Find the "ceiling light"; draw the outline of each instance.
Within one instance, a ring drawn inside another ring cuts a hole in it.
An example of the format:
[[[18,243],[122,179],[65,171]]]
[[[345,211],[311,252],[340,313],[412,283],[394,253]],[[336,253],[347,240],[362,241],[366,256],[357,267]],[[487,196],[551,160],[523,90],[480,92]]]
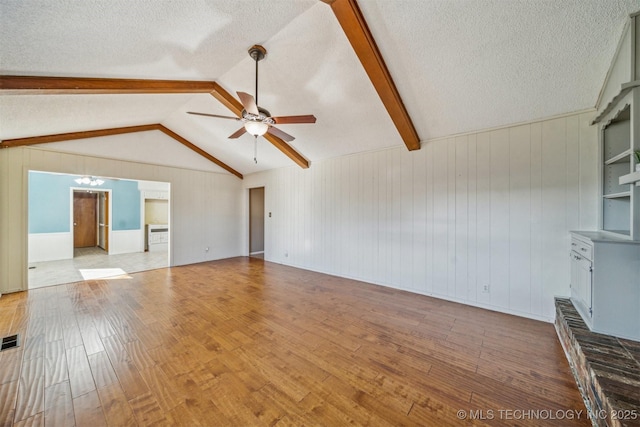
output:
[[[265,134],[269,128],[269,124],[259,121],[248,121],[243,125],[248,133],[254,136],[261,136]]]
[[[98,186],[103,184],[105,182],[102,180],[94,177],[84,176],[83,177],[75,179],[74,181],[79,184],[94,186]]]

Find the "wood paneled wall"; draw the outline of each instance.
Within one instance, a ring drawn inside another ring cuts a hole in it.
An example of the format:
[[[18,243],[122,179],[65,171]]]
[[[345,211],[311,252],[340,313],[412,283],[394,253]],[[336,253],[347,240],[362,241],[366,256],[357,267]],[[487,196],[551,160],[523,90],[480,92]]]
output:
[[[291,265],[544,320],[554,319],[554,295],[569,295],[569,230],[597,228],[598,197],[597,130],[588,124],[594,113],[582,113],[511,127],[426,142],[421,150],[409,152],[402,147],[315,162],[309,170],[291,167],[250,175],[243,182],[245,188],[265,185],[265,209],[273,215],[266,218],[265,259]],[[482,292],[487,284],[490,292]]]
[[[25,289],[27,284],[27,171],[32,170],[76,174],[86,174],[109,177],[169,182],[171,186],[171,211],[170,218],[172,231],[171,252],[171,265],[181,265],[242,255],[243,246],[239,238],[241,234],[242,200],[242,184],[235,176],[224,174],[198,171],[63,153],[37,148],[20,147],[0,151],[0,294]]]

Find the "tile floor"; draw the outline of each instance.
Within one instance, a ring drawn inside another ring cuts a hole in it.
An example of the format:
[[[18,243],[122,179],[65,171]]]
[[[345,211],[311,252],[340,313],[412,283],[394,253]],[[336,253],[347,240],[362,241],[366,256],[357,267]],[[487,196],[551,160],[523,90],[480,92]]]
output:
[[[114,255],[108,255],[103,249],[96,247],[75,249],[73,259],[33,263],[29,263],[29,289],[81,281],[86,278],[106,277],[167,267],[169,263],[167,251],[133,253]]]

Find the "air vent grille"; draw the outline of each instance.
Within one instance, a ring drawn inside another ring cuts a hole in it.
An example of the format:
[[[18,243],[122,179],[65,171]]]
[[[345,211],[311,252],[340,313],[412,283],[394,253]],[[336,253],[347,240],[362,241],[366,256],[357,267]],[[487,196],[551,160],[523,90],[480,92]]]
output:
[[[2,338],[0,350],[1,351],[7,350],[19,346],[19,337],[16,333],[16,335],[12,335],[7,337]]]

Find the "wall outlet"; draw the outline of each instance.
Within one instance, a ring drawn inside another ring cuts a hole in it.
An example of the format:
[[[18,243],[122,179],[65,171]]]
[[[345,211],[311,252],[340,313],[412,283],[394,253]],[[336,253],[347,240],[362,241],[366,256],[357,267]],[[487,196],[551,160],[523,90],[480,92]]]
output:
[[[288,257],[288,252],[285,252],[284,255],[286,257]]]
[[[483,293],[490,293],[490,285],[488,284],[484,284],[482,290]]]
[[[205,252],[208,252],[209,251],[209,247],[207,247],[209,246],[205,247]]]

